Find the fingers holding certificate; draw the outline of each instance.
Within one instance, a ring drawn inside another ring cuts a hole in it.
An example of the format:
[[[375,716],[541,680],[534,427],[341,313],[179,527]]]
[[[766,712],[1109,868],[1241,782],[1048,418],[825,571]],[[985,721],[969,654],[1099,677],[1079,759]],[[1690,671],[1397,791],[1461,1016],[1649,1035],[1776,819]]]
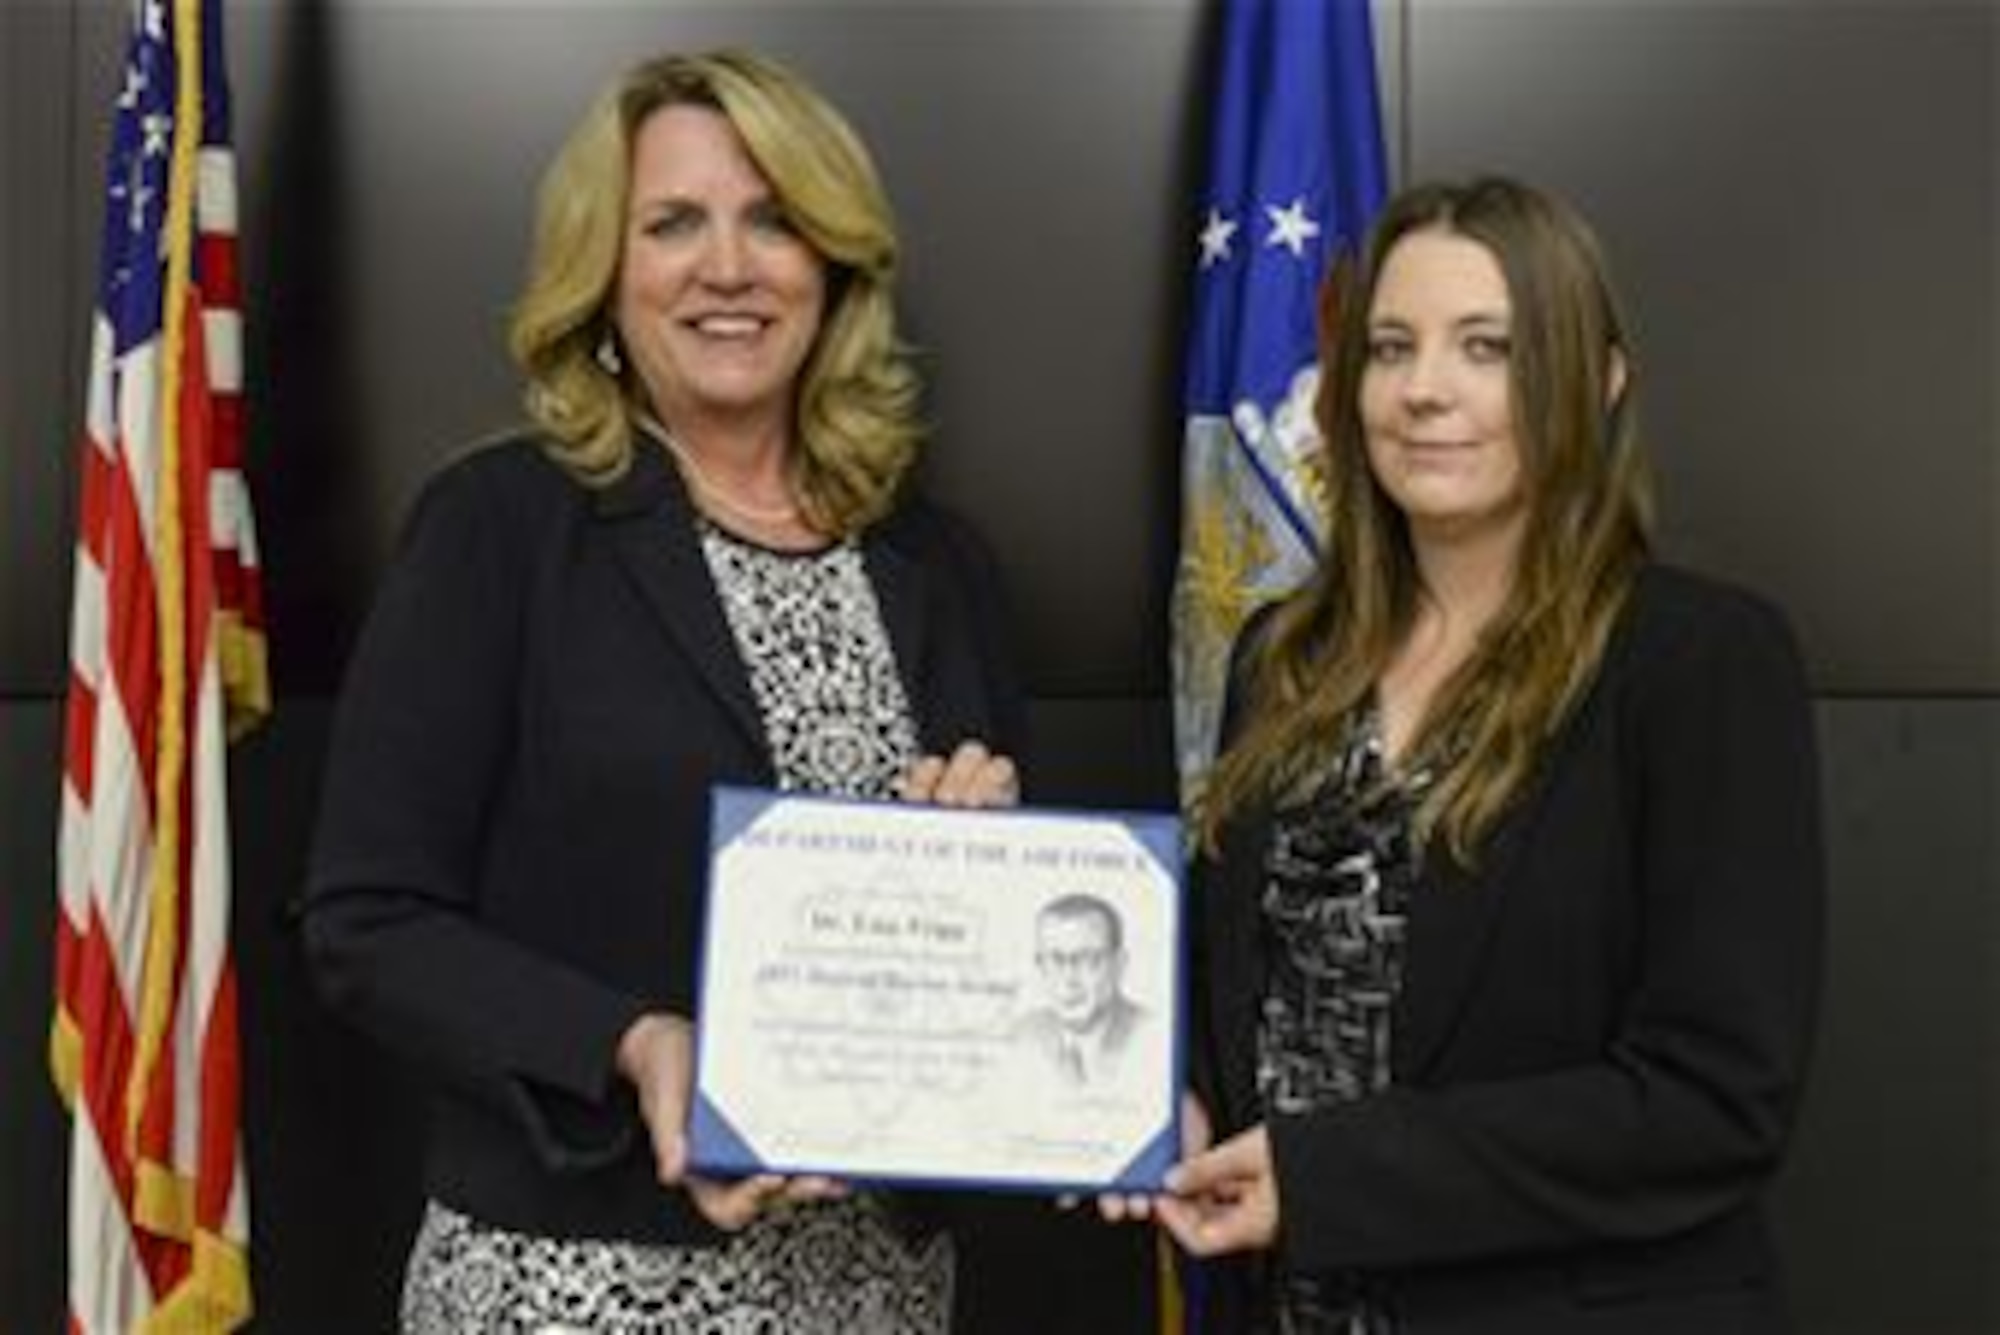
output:
[[[715,791],[690,1156],[698,1172],[821,1174],[852,1180],[1055,1191],[1157,1190],[1178,1146],[1181,883],[1179,823],[1171,816],[867,803],[723,787]]]
[[[988,807],[1013,806],[1019,799],[1019,778],[1013,759],[990,751],[980,742],[970,741],[960,744],[949,757],[928,755],[917,760],[896,786],[897,795],[906,801],[961,807]]]

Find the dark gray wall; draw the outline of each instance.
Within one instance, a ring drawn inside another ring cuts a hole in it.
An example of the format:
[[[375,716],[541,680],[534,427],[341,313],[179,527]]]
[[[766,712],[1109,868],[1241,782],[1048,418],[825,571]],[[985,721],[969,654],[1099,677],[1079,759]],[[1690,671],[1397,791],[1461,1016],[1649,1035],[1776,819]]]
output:
[[[56,558],[66,520],[67,469],[77,317],[64,282],[72,209],[68,58],[72,40],[68,13],[54,5],[0,6],[0,814],[0,1067],[13,1074],[0,1101],[0,1273],[0,1327],[56,1329],[63,1202],[61,1128],[44,1058],[50,1012],[57,713],[47,700],[63,661],[67,577]]]
[[[881,158],[909,241],[907,313],[935,381],[933,488],[981,522],[1012,577],[1033,677],[1044,790],[1063,801],[1169,803],[1163,612],[1176,519],[1178,343],[1211,23],[1208,0],[483,4],[460,0],[239,0],[229,9],[242,157],[252,444],[281,694],[276,722],[239,750],[233,777],[261,1330],[381,1330],[414,1193],[405,1077],[311,1003],[283,913],[304,853],[330,689],[411,491],[438,459],[514,414],[497,332],[520,269],[533,174],[599,79],[641,50],[731,39],[792,58],[849,110]],[[1626,0],[1379,0],[1391,132],[1406,176],[1501,166],[1562,189],[1600,224],[1637,319],[1671,553],[1774,592],[1798,619],[1819,691],[1834,884],[1833,971],[1817,1083],[1778,1205],[1809,1335],[1957,1335],[2000,1328],[2000,1186],[1994,1176],[2000,793],[2000,586],[1996,534],[2000,22],[1989,4],[1775,0],[1674,4]],[[60,1304],[62,1124],[39,1073],[46,1031],[69,508],[107,105],[123,0],[0,0],[0,896],[0,1330],[54,1329]],[[1082,1222],[1001,1205],[982,1234],[986,1329],[1142,1329],[1148,1324],[1144,1251]],[[1020,1266],[1029,1249],[1058,1258],[1055,1276]]]
[[[5,480],[0,482],[0,534],[6,559],[0,561],[0,696],[45,692],[59,679],[68,584],[57,556],[62,532],[68,463],[61,443],[73,430],[67,387],[77,382],[79,314],[66,281],[78,240],[71,230],[76,217],[78,153],[70,102],[71,15],[55,4],[0,7],[0,198],[0,404],[0,441],[5,441]]]
[[[2000,682],[1997,413],[1995,164],[2000,162],[1994,6],[1954,0],[1898,4],[1819,1],[1417,4],[1411,23],[1409,151],[1415,171],[1432,175],[1500,165],[1570,195],[1603,231],[1634,314],[1670,549],[1777,593],[1799,624],[1819,687],[1840,694],[1991,693]]]
[[[1832,905],[1830,976],[1815,1083],[1777,1206],[1805,1335],[1975,1335],[2000,1329],[2000,1273],[1991,1262],[2000,1244],[2000,1181],[1996,1181],[1996,1114],[2000,1108],[2000,977],[1995,947],[2000,931],[2000,709],[1989,699],[1827,700],[1819,709],[1829,820]]]

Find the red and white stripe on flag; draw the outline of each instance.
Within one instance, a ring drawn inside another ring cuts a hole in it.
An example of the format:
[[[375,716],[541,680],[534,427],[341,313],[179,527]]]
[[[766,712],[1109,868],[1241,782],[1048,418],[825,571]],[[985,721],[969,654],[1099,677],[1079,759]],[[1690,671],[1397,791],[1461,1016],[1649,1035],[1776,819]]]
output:
[[[258,566],[243,460],[234,164],[217,0],[135,0],[127,59],[113,121],[80,482],[61,810],[53,1073],[71,1113],[68,1328],[72,1335],[225,1333],[249,1315],[248,1192],[243,1167],[236,983],[230,943],[231,877],[226,775],[226,740],[269,710]]]

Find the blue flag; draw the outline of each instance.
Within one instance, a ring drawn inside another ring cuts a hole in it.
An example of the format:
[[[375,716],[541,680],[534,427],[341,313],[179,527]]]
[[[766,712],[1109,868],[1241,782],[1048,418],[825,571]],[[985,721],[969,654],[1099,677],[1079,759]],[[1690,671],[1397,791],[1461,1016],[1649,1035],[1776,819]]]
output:
[[[1206,189],[1198,202],[1195,288],[1187,354],[1182,545],[1173,608],[1176,747],[1184,801],[1192,801],[1212,760],[1230,647],[1248,612],[1302,584],[1317,560],[1324,519],[1325,473],[1312,406],[1317,386],[1315,310],[1318,286],[1332,256],[1357,246],[1385,198],[1387,177],[1368,0],[1225,0]]]

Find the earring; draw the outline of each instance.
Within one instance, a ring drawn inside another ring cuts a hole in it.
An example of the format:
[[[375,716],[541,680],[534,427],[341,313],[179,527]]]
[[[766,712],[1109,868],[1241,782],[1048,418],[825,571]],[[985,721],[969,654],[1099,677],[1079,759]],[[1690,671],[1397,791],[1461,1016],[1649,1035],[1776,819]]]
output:
[[[598,365],[609,375],[615,378],[622,374],[623,360],[614,333],[607,329],[600,339],[594,351],[594,358]]]
[[[527,391],[527,401],[530,414],[546,421],[559,422],[568,419],[571,414],[568,403],[558,394],[539,384],[531,384]]]

